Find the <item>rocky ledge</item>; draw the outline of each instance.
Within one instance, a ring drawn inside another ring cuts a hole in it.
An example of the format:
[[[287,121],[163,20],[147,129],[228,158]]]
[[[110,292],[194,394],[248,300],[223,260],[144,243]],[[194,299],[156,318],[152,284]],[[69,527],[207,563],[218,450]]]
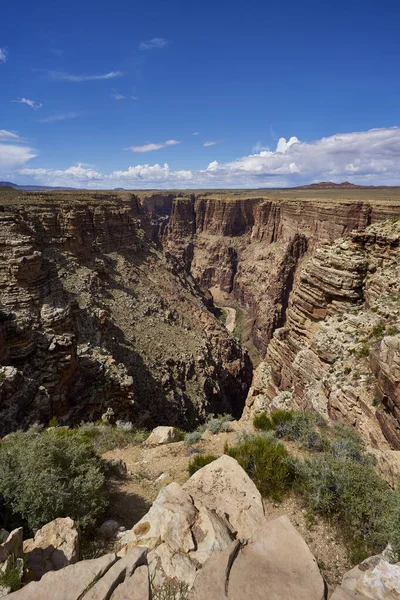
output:
[[[331,596],[332,600],[371,599],[394,600],[400,588],[400,564],[391,564],[385,554],[370,558],[344,576],[342,584],[335,590],[329,589],[321,575],[316,561],[304,540],[286,517],[266,521],[261,497],[254,484],[233,458],[223,456],[194,474],[183,486],[173,483],[162,490],[148,512],[130,531],[120,534],[116,551],[92,560],[76,561],[77,537],[70,519],[59,519],[47,525],[22,547],[22,531],[13,532],[0,547],[2,560],[8,560],[6,555],[24,556],[28,566],[36,568],[30,574],[37,580],[26,584],[23,588],[5,596],[13,600],[146,600],[165,597],[166,589],[171,596],[189,600],[240,600],[245,597],[262,600],[267,597],[273,600],[324,600]]]

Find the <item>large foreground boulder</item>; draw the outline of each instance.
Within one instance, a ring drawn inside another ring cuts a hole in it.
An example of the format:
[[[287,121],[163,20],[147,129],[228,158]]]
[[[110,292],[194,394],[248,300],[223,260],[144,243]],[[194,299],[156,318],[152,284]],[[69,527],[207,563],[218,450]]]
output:
[[[315,559],[304,540],[286,517],[281,517],[265,523],[259,531],[257,540],[243,546],[236,540],[227,551],[215,553],[207,562],[197,576],[193,587],[189,595],[189,600],[221,600],[225,598],[232,600],[242,600],[247,597],[253,600],[287,600],[291,599],[302,600],[323,600],[325,596],[325,586]]]
[[[75,563],[79,560],[79,536],[73,520],[68,518],[58,518],[39,529],[33,538],[25,541],[23,547],[29,574],[33,579],[38,580],[46,573],[50,571],[54,571]]]
[[[142,548],[134,548],[124,558],[120,559],[114,554],[108,554],[100,558],[82,561],[59,570],[46,573],[39,582],[31,582],[22,589],[7,596],[11,600],[107,600],[111,599],[116,600],[149,600],[150,598],[147,566],[136,576],[137,569],[146,564],[146,550]],[[140,584],[141,596],[125,595],[123,591],[135,589]]]
[[[228,516],[229,522],[236,532],[238,537],[249,541],[265,523],[264,511],[261,496],[255,485],[235,459],[224,454],[223,456],[199,470],[183,485],[183,489],[193,497],[196,504],[202,504],[215,511],[219,516],[224,517]]]

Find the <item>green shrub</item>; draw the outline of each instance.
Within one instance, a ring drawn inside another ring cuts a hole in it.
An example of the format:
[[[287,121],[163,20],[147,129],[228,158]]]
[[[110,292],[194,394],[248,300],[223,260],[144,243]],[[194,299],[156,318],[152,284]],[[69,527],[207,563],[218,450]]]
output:
[[[205,455],[200,455],[196,456],[193,460],[189,462],[188,468],[190,476],[191,476],[197,471],[203,467],[217,459],[217,456],[211,454],[207,454]]]
[[[285,491],[291,487],[293,480],[293,471],[289,456],[284,446],[280,443],[276,443],[260,436],[256,436],[245,440],[241,443],[231,448],[225,447],[225,453],[235,458],[252,479],[262,495],[268,497],[278,500],[281,498]]]
[[[232,415],[227,414],[223,414],[225,415],[220,415],[216,417],[213,416],[208,419],[205,424],[205,429],[209,431],[214,434],[222,432],[226,432],[230,430],[230,426],[229,424],[233,419]]]
[[[373,327],[372,332],[372,336],[377,337],[382,336],[385,332],[385,324],[381,323],[380,323]]]
[[[98,454],[102,454],[115,448],[123,448],[129,445],[136,445],[145,441],[149,434],[146,430],[136,429],[128,429],[106,424],[83,423],[73,430],[75,435],[80,439],[91,443]]]
[[[349,425],[342,423],[336,423],[333,428],[334,434],[334,439],[330,442],[328,450],[333,456],[335,458],[339,460],[350,460],[365,464],[371,464],[372,457],[365,454],[365,444],[359,432]]]
[[[264,432],[273,430],[276,428],[275,427],[270,417],[265,413],[261,413],[261,414],[256,415],[253,420],[253,424],[256,430],[260,431],[264,431]]]
[[[48,426],[49,428],[54,427],[58,427],[58,420],[56,416],[53,416],[49,421]]]
[[[350,459],[342,460],[327,454],[321,454],[296,464],[298,489],[305,496],[310,510],[335,520],[343,526],[343,530],[351,546],[356,549],[357,559],[372,553],[381,552],[388,542],[392,543],[396,552],[400,552],[400,492],[393,492],[382,478],[370,467]]]
[[[361,348],[356,352],[359,357],[368,357],[369,355],[369,349],[367,345],[363,344]]]
[[[31,530],[37,529],[55,518],[68,516],[74,519],[81,530],[89,528],[95,524],[97,518],[104,510],[107,504],[106,497],[104,468],[101,460],[96,454],[91,443],[86,440],[75,431],[67,428],[58,428],[45,431],[40,433],[20,432],[11,435],[0,445],[0,496],[5,510],[12,515],[14,521],[26,526]]]
[[[20,558],[15,558],[15,556],[11,555],[5,564],[5,570],[0,572],[0,588],[10,588],[12,592],[19,590],[22,586],[21,582],[23,573],[24,565],[24,560]]]
[[[269,417],[264,413],[256,416],[253,421],[255,428],[265,432],[275,430],[277,438],[286,438],[300,443],[310,449],[321,451],[323,448],[323,439],[316,428],[324,423],[323,419],[317,413],[276,410]]]
[[[186,433],[184,439],[187,444],[193,444],[198,442],[201,440],[202,434],[200,431],[196,430],[195,431]]]

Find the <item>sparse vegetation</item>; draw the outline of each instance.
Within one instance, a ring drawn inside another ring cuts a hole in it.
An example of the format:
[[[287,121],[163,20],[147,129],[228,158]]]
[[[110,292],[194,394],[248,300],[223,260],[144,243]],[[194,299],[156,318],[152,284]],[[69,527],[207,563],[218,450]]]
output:
[[[191,476],[197,471],[208,464],[209,464],[218,458],[217,456],[211,454],[208,454],[204,455],[197,455],[193,460],[189,462],[189,464],[188,468],[190,476]]]
[[[288,452],[281,443],[275,443],[261,436],[257,436],[248,439],[233,447],[225,447],[225,453],[236,459],[253,480],[263,496],[272,498],[276,500],[280,500],[285,492],[292,486],[294,474]]]
[[[17,559],[14,555],[10,555],[5,567],[5,571],[0,571],[0,590],[3,588],[10,589],[11,593],[18,590],[22,587],[21,581],[23,573],[24,563],[23,559]]]
[[[384,323],[380,323],[373,327],[372,332],[372,336],[377,337],[384,335],[386,328]]]
[[[57,517],[69,516],[74,519],[81,530],[90,529],[104,510],[107,504],[104,463],[97,455],[92,444],[81,432],[64,428],[54,428],[39,432],[34,429],[25,433],[20,432],[10,435],[0,448],[0,496],[4,510],[12,524],[24,525],[29,530],[35,530]]]
[[[186,433],[184,439],[187,444],[194,444],[200,441],[202,436],[201,432],[197,430],[194,430],[196,431]]]
[[[273,430],[278,438],[284,438],[296,441],[310,449],[318,450],[322,450],[323,444],[323,439],[316,427],[324,424],[323,420],[317,413],[277,410],[272,413],[270,417],[265,414],[257,415],[254,419],[253,423],[256,429],[263,431],[269,431]]]

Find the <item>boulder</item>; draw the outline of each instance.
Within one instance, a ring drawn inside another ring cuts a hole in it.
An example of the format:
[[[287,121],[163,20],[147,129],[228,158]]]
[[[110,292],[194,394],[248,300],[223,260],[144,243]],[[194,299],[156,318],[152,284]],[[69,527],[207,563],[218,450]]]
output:
[[[183,489],[193,497],[196,505],[201,504],[214,511],[222,518],[228,517],[229,522],[235,530],[239,538],[250,540],[265,523],[264,511],[261,496],[255,485],[235,459],[224,454],[223,456],[199,470],[183,485]]]
[[[188,600],[220,600],[225,597],[231,600],[242,600],[247,597],[256,600],[286,600],[290,599],[303,600],[323,600],[325,596],[325,586],[316,561],[304,540],[286,517],[280,517],[272,521],[267,522],[259,529],[257,539],[247,545],[241,546],[238,541],[234,542],[228,551],[215,553],[206,563],[198,574]]]
[[[133,574],[125,579],[125,581],[118,586],[111,596],[110,600],[151,600],[150,580],[148,567],[145,564],[136,568]]]
[[[368,598],[376,600],[400,600],[400,563],[396,564],[390,564],[381,554],[367,559],[344,575],[342,583],[342,588],[347,591],[357,594],[361,594]]]
[[[366,597],[362,595],[354,593],[344,589],[341,587],[337,587],[334,592],[330,598],[330,600],[366,600]]]
[[[11,554],[16,558],[20,558],[23,557],[23,528],[21,527],[13,530],[2,544],[0,544],[0,564],[4,563]]]
[[[173,427],[163,426],[159,426],[154,429],[149,436],[146,441],[146,445],[158,445],[171,443],[180,441],[181,435],[179,431]]]
[[[110,539],[114,537],[118,532],[120,527],[118,522],[114,520],[107,520],[99,527],[98,531],[101,537],[102,537],[106,539]]]
[[[14,592],[7,597],[11,600],[77,600],[84,597],[84,592],[104,575],[117,560],[117,556],[113,553],[95,559],[82,561],[59,570],[46,573],[39,582],[31,582],[20,590]]]
[[[38,580],[46,573],[50,571],[55,571],[67,566],[76,563],[79,559],[79,535],[73,520],[68,518],[58,518],[39,529],[33,538],[25,541],[23,547],[29,573],[32,579]]]
[[[137,567],[144,564],[146,561],[146,548],[134,548],[129,551],[126,556],[114,563],[111,567],[83,596],[84,600],[108,600],[113,592],[117,589],[119,585],[132,575]]]
[[[128,547],[145,546],[151,550],[163,542],[167,543],[175,551],[188,552],[195,549],[191,528],[196,519],[197,511],[189,494],[178,484],[173,482],[161,490],[149,511],[122,539]]]
[[[118,475],[118,477],[122,478],[126,477],[127,473],[127,466],[125,462],[121,459],[119,458],[112,458],[114,459],[110,459],[106,460],[107,465],[110,467],[111,471],[117,475]]]

